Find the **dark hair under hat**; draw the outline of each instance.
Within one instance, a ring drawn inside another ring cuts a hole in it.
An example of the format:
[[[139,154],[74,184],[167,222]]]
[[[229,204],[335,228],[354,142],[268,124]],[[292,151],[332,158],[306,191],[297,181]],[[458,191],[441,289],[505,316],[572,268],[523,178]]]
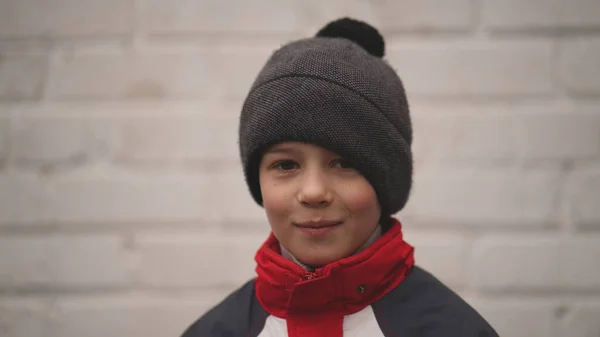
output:
[[[246,181],[255,201],[262,206],[258,170],[263,153],[269,146],[286,141],[296,141],[310,143],[323,147],[345,158],[370,182],[377,194],[384,217],[400,211],[406,204],[412,184],[412,129],[407,99],[402,82],[390,65],[383,58],[385,51],[384,40],[377,30],[368,24],[347,17],[330,23],[320,30],[315,37],[291,42],[276,50],[261,70],[251,88],[242,108],[239,129],[239,145]]]

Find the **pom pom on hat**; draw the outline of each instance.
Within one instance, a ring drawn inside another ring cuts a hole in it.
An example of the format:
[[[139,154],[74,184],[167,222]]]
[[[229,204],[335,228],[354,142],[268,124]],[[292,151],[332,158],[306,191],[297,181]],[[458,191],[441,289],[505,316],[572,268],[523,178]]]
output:
[[[349,18],[342,18],[329,23],[316,33],[317,37],[336,37],[349,39],[359,45],[369,53],[377,57],[382,58],[385,53],[385,43],[381,34],[372,26],[364,22]]]

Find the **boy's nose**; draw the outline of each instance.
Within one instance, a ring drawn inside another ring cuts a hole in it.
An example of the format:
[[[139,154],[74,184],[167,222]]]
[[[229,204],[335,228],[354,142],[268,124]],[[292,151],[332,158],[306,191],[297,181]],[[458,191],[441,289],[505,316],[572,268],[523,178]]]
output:
[[[313,207],[322,207],[331,204],[333,198],[333,194],[331,191],[325,175],[318,172],[309,172],[305,177],[301,183],[298,194],[298,201],[305,205]]]

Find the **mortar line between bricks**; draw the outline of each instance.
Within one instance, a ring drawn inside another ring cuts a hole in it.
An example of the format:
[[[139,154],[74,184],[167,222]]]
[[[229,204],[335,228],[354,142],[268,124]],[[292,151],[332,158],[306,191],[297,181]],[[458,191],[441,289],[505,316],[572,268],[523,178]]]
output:
[[[34,224],[0,224],[0,235],[29,235],[52,234],[121,234],[125,231],[129,232],[158,231],[162,230],[169,231],[175,230],[179,231],[190,230],[195,231],[208,222],[216,228],[220,228],[225,232],[236,232],[248,228],[259,228],[267,225],[266,222],[229,219],[222,220],[208,219],[200,219],[196,221],[167,222],[161,221],[120,221],[108,222],[82,221],[63,223],[50,223],[38,222]],[[405,220],[406,223],[424,232],[438,233],[441,229],[445,233],[460,233],[465,230],[469,230],[473,236],[481,237],[496,234],[543,234],[547,235],[560,234],[556,227],[526,227],[499,225],[492,227],[484,227],[476,225],[455,225],[451,226],[445,225],[424,225],[415,221]],[[246,234],[261,233],[261,231],[247,230],[241,232]],[[244,225],[236,225],[242,221]],[[203,234],[204,231],[197,231]]]
[[[488,34],[485,23],[484,14],[485,7],[484,0],[471,0],[471,9],[470,7],[473,23],[472,22],[473,27],[472,28],[474,33],[474,37],[478,40],[486,41],[489,39]]]
[[[508,104],[528,104],[544,102],[553,102],[572,101],[572,98],[580,98],[588,100],[595,101],[597,96],[580,94],[574,96],[558,97],[553,93],[543,94],[474,94],[424,94],[414,93],[410,95],[412,100],[440,104],[444,103],[457,104],[499,104],[503,105]],[[171,103],[177,104],[183,102],[200,102],[201,104],[214,103],[221,103],[227,105],[232,105],[241,106],[244,97],[228,98],[191,96],[184,95],[167,99],[155,98],[130,98],[124,97],[120,99],[113,97],[105,97],[99,96],[70,96],[50,97],[42,103],[63,104],[98,104],[102,105],[117,102],[123,105],[150,104],[156,104],[163,105]],[[36,101],[28,101],[33,103]]]
[[[238,287],[238,283],[224,284],[207,285],[199,287],[184,285],[148,285],[130,286],[118,288],[92,286],[88,287],[81,286],[75,287],[50,287],[46,286],[18,287],[11,288],[6,286],[0,287],[0,298],[45,298],[58,296],[89,297],[121,295],[134,297],[139,296],[161,297],[171,295],[178,296],[191,295],[202,295],[210,291],[227,292]],[[476,300],[495,301],[584,301],[594,302],[600,301],[600,289],[596,291],[549,291],[545,292],[528,290],[517,292],[500,292],[478,291],[471,287],[454,287],[453,290],[469,298],[475,298]],[[248,281],[254,276],[249,275]]]
[[[29,52],[40,51],[47,52],[52,49],[57,48],[62,48],[66,47],[71,48],[81,44],[83,45],[91,43],[114,43],[121,44],[124,42],[125,36],[121,34],[107,34],[103,35],[86,35],[70,36],[58,35],[51,38],[40,36],[28,36],[16,38],[10,38],[4,37],[0,38],[0,47],[8,49],[21,49],[19,48],[11,48],[10,44],[24,43],[28,47],[22,52]]]
[[[0,286],[0,297],[45,296],[63,296],[67,295],[74,296],[120,295],[136,296],[143,295],[154,295],[159,296],[175,294],[201,294],[205,292],[216,291],[228,291],[239,287],[240,283],[223,283],[208,285],[198,286],[175,284],[155,285],[144,283],[138,285],[130,284],[123,286],[96,286],[92,285],[88,286],[80,285],[60,285],[54,286],[37,284],[29,286],[17,286],[13,287],[4,284]],[[247,280],[253,279],[254,275],[248,275]]]
[[[48,86],[50,79],[51,70],[53,61],[52,56],[52,47],[49,52],[44,55],[44,66],[40,81],[39,86],[36,90],[37,92],[36,96],[38,96],[38,100],[42,103],[47,100]]]
[[[564,27],[560,28],[552,27],[532,27],[510,28],[492,28],[489,32],[489,38],[509,38],[520,39],[543,38],[571,38],[569,39],[584,37],[597,37],[600,33],[600,26],[598,27]]]
[[[559,38],[554,38],[552,44],[552,51],[551,62],[553,71],[552,76],[553,82],[554,84],[553,89],[555,93],[555,97],[562,99],[568,99],[569,93],[566,84],[561,81],[561,69],[560,65],[561,53],[563,41]]]
[[[102,118],[111,117],[121,119],[140,117],[199,117],[210,116],[210,112],[192,110],[199,108],[227,108],[237,112],[238,102],[231,100],[210,99],[208,100],[196,98],[186,99],[158,100],[150,99],[128,100],[86,99],[82,98],[77,100],[55,100],[44,102],[25,101],[21,102],[0,102],[0,116],[33,117],[65,117],[88,118]],[[575,108],[580,105],[600,105],[600,96],[595,95],[585,96],[574,96],[570,95],[563,97],[555,97],[548,99],[544,97],[497,97],[497,100],[490,101],[483,97],[462,100],[456,97],[439,97],[434,100],[416,96],[412,98],[414,108],[422,108],[443,106],[462,107],[471,104],[480,104],[485,107],[498,108],[509,108],[534,105],[553,107]],[[74,107],[81,107],[81,105],[94,107],[93,111],[87,111],[84,116],[78,112],[69,112]],[[174,107],[176,111],[165,114],[160,110],[164,107]],[[126,114],[112,112],[113,109],[125,109],[133,111]],[[51,113],[44,111],[50,109]],[[235,114],[232,118],[237,118]]]
[[[81,295],[89,295],[93,296],[102,295],[112,295],[133,294],[137,289],[131,286],[115,287],[87,286],[58,286],[36,285],[25,287],[17,287],[19,286],[12,287],[9,285],[2,285],[0,288],[0,297],[41,296]]]
[[[28,290],[14,290],[0,289],[0,300],[5,299],[34,299],[53,302],[58,299],[91,298],[110,296],[124,296],[128,298],[135,298],[140,297],[161,299],[165,297],[173,297],[177,299],[187,299],[191,296],[194,299],[196,295],[200,299],[207,295],[215,292],[224,293],[229,293],[239,287],[239,283],[238,284],[222,285],[199,287],[183,287],[175,286],[159,288],[146,288],[142,287],[129,289],[121,291],[113,291],[86,289],[83,288],[75,291],[63,289],[57,289],[53,290],[47,289],[42,290],[38,289]]]
[[[572,176],[573,168],[573,164],[563,164],[559,172],[557,187],[557,194],[554,199],[554,208],[557,213],[556,215],[560,222],[560,228],[561,234],[564,238],[568,238],[572,235],[576,233],[576,229],[574,225],[572,217],[570,216],[569,193],[568,189],[569,185],[568,182],[570,177]]]
[[[29,224],[0,225],[0,235],[23,236],[34,236],[50,234],[80,235],[89,234],[105,234],[109,235],[136,234],[142,234],[146,232],[154,233],[163,231],[175,233],[185,232],[193,234],[227,234],[233,232],[248,235],[264,234],[264,226],[267,226],[266,222],[251,220],[244,220],[244,225],[245,231],[240,231],[240,227],[230,225],[233,223],[239,223],[240,219],[237,220],[233,219],[217,220],[211,219],[198,219],[200,220],[188,221],[127,221],[103,222],[86,221],[70,222],[66,224],[55,223],[53,224],[49,223],[45,225],[43,223]],[[247,228],[261,228],[254,230]]]
[[[537,292],[529,290],[524,290],[519,292],[500,292],[478,291],[476,297],[479,300],[483,300],[516,301],[524,301],[526,300],[533,301],[600,301],[600,290],[596,291],[567,291],[555,292],[551,291],[543,292]]]
[[[65,56],[65,52],[62,48],[58,48],[54,45],[49,51],[47,55],[47,63],[48,67],[44,78],[44,82],[42,94],[41,99],[41,105],[47,104],[50,100],[50,96],[51,90],[49,85],[53,76],[54,66],[60,62],[62,62]]]
[[[281,34],[249,34],[241,32],[236,34],[230,33],[213,34],[205,33],[150,33],[146,38],[146,43],[145,47],[149,48],[170,47],[192,47],[198,44],[198,50],[217,49],[224,47],[230,47],[265,48],[272,50],[276,49],[283,42],[307,37],[303,35]],[[397,31],[389,35],[386,39],[386,45],[390,48],[416,42],[428,44],[437,42],[444,43],[469,43],[482,41],[473,35],[472,29],[449,31],[440,31],[432,32],[427,30],[421,31]]]
[[[591,287],[587,286],[574,286],[569,289],[562,287],[554,287],[532,286],[492,288],[483,286],[476,286],[473,288],[477,290],[482,294],[492,297],[503,297],[507,296],[528,297],[530,296],[535,297],[550,297],[557,296],[555,297],[568,296],[600,296],[600,284]]]
[[[5,161],[1,171],[8,173],[10,172],[10,169],[13,165],[14,161],[15,151],[14,146],[15,148],[14,141],[15,125],[16,113],[11,110],[7,116],[7,124],[6,126],[7,130],[6,134],[4,138],[5,156]]]
[[[146,0],[126,0],[131,1],[133,21],[131,33],[130,49],[136,51],[143,50],[147,42],[147,30],[144,23],[145,23],[144,16],[147,6]]]

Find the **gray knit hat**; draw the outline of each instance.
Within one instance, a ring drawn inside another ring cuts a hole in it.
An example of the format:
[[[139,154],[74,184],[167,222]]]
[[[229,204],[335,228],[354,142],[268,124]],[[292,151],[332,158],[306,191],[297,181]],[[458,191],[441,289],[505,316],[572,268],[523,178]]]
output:
[[[388,216],[401,210],[407,202],[412,183],[412,130],[407,99],[401,80],[389,64],[382,58],[384,54],[384,40],[376,29],[365,23],[347,17],[330,23],[320,30],[315,37],[292,42],[283,46],[274,52],[260,72],[252,86],[242,108],[239,130],[239,146],[246,180],[254,200],[262,207],[262,199],[259,181],[258,170],[263,153],[269,146],[286,141],[299,141],[321,146],[345,158],[370,182],[377,194],[383,216]]]

